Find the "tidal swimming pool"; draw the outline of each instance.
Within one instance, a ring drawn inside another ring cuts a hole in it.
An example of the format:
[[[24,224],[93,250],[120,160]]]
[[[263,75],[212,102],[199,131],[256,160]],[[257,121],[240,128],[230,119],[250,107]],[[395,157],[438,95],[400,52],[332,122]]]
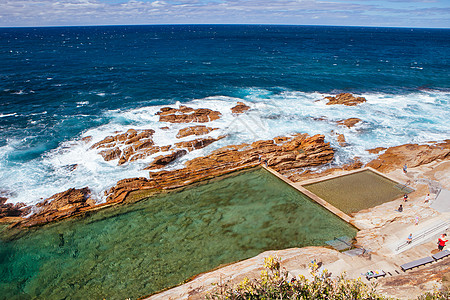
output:
[[[329,203],[338,208],[347,214],[355,213],[361,210],[373,207],[393,200],[406,193],[409,193],[413,190],[408,187],[400,185],[396,182],[378,174],[370,170],[365,170],[350,174],[309,184],[303,185],[303,187],[312,192]]]
[[[324,245],[325,241],[344,235],[355,237],[356,229],[329,212],[263,169],[257,169],[182,190],[161,195],[129,205],[105,209],[84,217],[63,221],[27,231],[14,239],[1,238],[0,243],[0,299],[134,299],[180,283],[192,276],[224,264],[248,258],[267,250],[314,245]]]

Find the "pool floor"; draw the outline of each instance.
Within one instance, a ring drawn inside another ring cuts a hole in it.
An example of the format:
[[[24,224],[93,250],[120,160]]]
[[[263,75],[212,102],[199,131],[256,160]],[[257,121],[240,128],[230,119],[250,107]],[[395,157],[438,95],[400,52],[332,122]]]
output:
[[[264,170],[258,169],[205,184],[158,196],[130,205],[108,208],[85,217],[63,221],[27,231],[14,239],[0,238],[0,299],[135,299],[181,283],[192,276],[212,269],[220,265],[252,257],[266,250],[282,249],[312,245],[324,245],[325,241],[344,235],[355,237],[356,229],[313,202],[297,191]]]
[[[361,210],[373,207],[393,200],[403,195],[406,191],[397,187],[398,183],[376,173],[370,170],[366,170],[305,185],[302,186],[347,214],[355,213]]]

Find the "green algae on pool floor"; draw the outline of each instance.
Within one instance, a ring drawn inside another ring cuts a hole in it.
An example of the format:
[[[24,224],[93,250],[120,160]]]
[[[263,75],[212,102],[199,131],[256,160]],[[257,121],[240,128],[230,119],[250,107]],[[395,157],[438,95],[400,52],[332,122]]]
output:
[[[302,186],[347,214],[353,213],[391,201],[399,197],[405,193],[412,191],[408,188],[402,187],[398,188],[398,183],[376,173],[370,170],[362,171],[308,184]]]
[[[86,217],[63,221],[32,230],[12,240],[4,239],[0,241],[0,299],[114,299],[137,298],[180,283],[192,276],[224,264],[248,258],[267,250],[314,245],[323,245],[325,241],[344,235],[354,237],[356,229],[347,224],[264,170],[258,169],[205,184],[151,198],[131,205],[109,208]]]

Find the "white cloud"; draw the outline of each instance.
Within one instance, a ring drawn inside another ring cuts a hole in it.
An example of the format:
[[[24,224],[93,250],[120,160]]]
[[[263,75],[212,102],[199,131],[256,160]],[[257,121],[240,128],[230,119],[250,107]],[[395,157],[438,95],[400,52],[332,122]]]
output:
[[[390,8],[383,6],[381,1],[351,0],[323,0],[224,0],[220,1],[200,0],[156,0],[152,1],[136,0],[125,0],[118,4],[105,3],[100,0],[0,0],[0,26],[36,26],[69,25],[122,24],[144,24],[211,23],[286,24],[360,25],[383,26],[387,16],[392,17],[397,24],[392,26],[408,26],[417,27],[444,24],[448,27],[450,23],[448,15],[441,7],[437,8],[430,5],[427,9],[427,14],[420,13],[413,9]],[[414,0],[424,2],[431,0]],[[404,1],[402,0],[388,0],[392,1]]]

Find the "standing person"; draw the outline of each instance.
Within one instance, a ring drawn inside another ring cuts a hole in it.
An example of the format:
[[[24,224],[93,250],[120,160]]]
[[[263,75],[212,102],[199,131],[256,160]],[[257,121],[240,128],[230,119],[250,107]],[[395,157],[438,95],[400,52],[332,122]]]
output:
[[[407,203],[408,197],[408,195],[406,194],[404,194],[403,198],[405,203],[406,201]]]
[[[403,167],[403,171],[406,175],[407,171],[407,167],[406,163]]]
[[[446,233],[442,234],[438,240],[438,248],[441,252],[445,246],[446,242],[448,242],[448,240],[446,238],[447,235],[445,234]]]
[[[403,211],[403,207],[401,203],[398,209],[398,212],[402,212]]]
[[[430,194],[428,193],[425,198],[425,201],[423,202],[428,203],[430,200]]]

